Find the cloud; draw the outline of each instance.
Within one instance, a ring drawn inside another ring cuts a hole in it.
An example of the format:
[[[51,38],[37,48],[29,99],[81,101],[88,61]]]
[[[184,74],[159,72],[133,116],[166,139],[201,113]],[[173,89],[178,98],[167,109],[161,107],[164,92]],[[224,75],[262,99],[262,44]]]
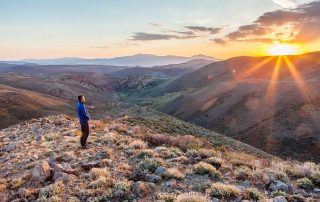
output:
[[[297,6],[298,5],[294,2],[290,0],[273,0],[274,3],[284,8],[296,8]]]
[[[210,32],[212,34],[216,34],[220,33],[220,32],[223,28],[206,27],[202,26],[185,26],[185,28],[191,30],[195,32]]]
[[[149,23],[149,25],[156,27],[161,27],[163,25],[156,23]]]
[[[287,42],[304,43],[315,41],[320,38],[320,1],[315,1],[310,3],[301,5],[295,8],[290,9],[286,10],[278,10],[265,13],[259,17],[251,24],[241,26],[236,30],[226,35],[223,38],[224,41],[257,42],[263,42],[268,43],[271,41]]]
[[[185,39],[190,39],[199,37],[204,36],[197,33],[202,32],[208,33],[211,35],[220,33],[220,32],[223,28],[206,27],[202,26],[185,26],[184,28],[188,30],[182,31],[178,31],[174,30],[168,31],[164,31],[167,33],[155,33],[141,32],[137,32],[133,34],[130,40],[135,41],[148,41],[165,40],[180,39],[178,40]],[[155,26],[157,25],[152,25]]]
[[[131,39],[131,40],[136,41],[150,41],[163,40],[180,39],[188,39],[197,37],[192,33],[186,32],[178,32],[178,34],[160,34],[141,32],[136,32],[138,33],[134,33],[134,34]]]
[[[213,41],[218,44],[222,45],[226,44],[226,41],[222,38],[215,38],[210,40]]]

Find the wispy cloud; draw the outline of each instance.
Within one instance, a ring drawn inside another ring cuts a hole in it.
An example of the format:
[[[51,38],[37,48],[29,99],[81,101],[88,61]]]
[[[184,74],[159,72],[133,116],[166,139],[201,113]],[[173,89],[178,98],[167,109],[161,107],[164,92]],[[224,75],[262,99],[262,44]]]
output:
[[[284,8],[296,8],[297,6],[297,4],[291,0],[273,0],[274,3]]]
[[[136,32],[138,33],[134,33],[134,34],[130,40],[137,41],[150,41],[163,40],[180,39],[188,39],[196,37],[196,36],[188,34],[183,34],[185,33],[179,34],[158,34],[152,33],[140,32]]]
[[[191,30],[195,32],[210,32],[212,34],[216,34],[221,33],[219,32],[223,29],[221,28],[208,27],[202,26],[185,26],[185,28]]]
[[[199,33],[204,33],[208,35],[209,36],[220,33],[223,28],[208,27],[202,26],[184,26],[186,27],[182,27],[186,30],[178,31],[176,30],[164,31],[164,33],[157,33],[141,32],[137,32],[132,35],[130,40],[135,41],[151,41],[162,40],[166,40],[179,39],[177,40],[185,39],[189,39],[201,37],[205,36],[202,34],[200,35]]]

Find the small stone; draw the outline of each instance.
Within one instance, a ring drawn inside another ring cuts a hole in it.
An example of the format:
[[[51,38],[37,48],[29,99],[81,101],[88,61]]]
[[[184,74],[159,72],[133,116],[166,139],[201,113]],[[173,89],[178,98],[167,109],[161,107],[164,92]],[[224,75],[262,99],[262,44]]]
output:
[[[212,197],[211,202],[219,202],[219,199],[217,198],[213,198]]]
[[[272,191],[277,191],[282,190],[280,191],[288,192],[289,190],[288,186],[284,183],[283,182],[278,180],[275,180],[271,182],[269,186],[269,190]]]
[[[287,202],[287,201],[284,196],[280,196],[273,198],[273,202]]]
[[[35,141],[39,144],[43,141],[43,136],[41,134],[37,134],[35,137]]]
[[[7,145],[6,150],[8,152],[10,152],[16,149],[17,145],[17,143],[13,142],[15,143],[11,143]]]
[[[151,174],[147,174],[146,176],[146,180],[149,182],[157,183],[160,182],[162,178],[160,176]]]
[[[162,176],[166,171],[167,169],[161,166],[156,169],[154,174],[159,176],[162,177]]]

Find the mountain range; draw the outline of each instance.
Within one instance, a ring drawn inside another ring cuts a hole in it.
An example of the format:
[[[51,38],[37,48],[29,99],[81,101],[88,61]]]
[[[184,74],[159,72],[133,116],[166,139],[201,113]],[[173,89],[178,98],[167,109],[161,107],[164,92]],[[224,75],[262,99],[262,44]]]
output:
[[[108,58],[104,58],[88,59],[72,57],[67,58],[45,59],[27,59],[20,61],[10,62],[13,63],[33,63],[41,65],[101,65],[124,66],[139,66],[143,67],[162,66],[172,64],[176,64],[188,62],[188,61],[198,59],[213,61],[217,61],[218,59],[211,57],[203,55],[197,55],[189,57],[168,55],[166,56],[160,56],[149,54],[135,54],[137,55]]]

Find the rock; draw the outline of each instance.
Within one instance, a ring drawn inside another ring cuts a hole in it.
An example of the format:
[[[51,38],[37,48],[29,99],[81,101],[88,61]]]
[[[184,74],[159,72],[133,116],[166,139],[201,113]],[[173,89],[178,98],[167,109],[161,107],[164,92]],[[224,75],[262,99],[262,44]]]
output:
[[[37,134],[35,137],[35,141],[39,144],[41,144],[44,138],[43,137],[41,134]]]
[[[104,163],[100,162],[101,161],[98,161],[94,162],[84,163],[80,166],[85,170],[88,171],[92,169],[93,168],[99,168],[104,167]]]
[[[314,192],[318,194],[320,194],[320,189],[316,188],[314,188]]]
[[[164,186],[173,188],[174,187],[177,185],[177,181],[174,179],[164,182],[163,186],[164,184]]]
[[[164,173],[165,173],[167,169],[161,166],[156,169],[154,174],[159,176],[162,177]]]
[[[6,151],[9,152],[10,152],[16,149],[17,145],[17,143],[15,142],[8,144],[6,148]]]
[[[143,182],[139,181],[134,183],[133,182],[132,189],[133,193],[138,197],[140,198],[148,196],[154,191],[152,187],[153,186],[149,186],[148,183]]]
[[[277,191],[282,190],[280,191],[288,192],[289,190],[288,186],[284,183],[283,182],[278,180],[275,180],[271,182],[269,186],[269,190],[272,191]]]
[[[72,183],[76,181],[77,177],[75,175],[63,173],[61,174],[63,175],[59,177],[55,180],[57,181],[61,181],[65,184]]]
[[[54,174],[52,180],[55,181],[59,178],[63,176],[63,173],[61,171],[58,171],[54,172]]]
[[[43,160],[36,162],[35,166],[32,171],[32,179],[37,182],[44,183],[47,179],[51,177],[51,169],[47,161]]]
[[[160,176],[151,174],[147,174],[146,176],[146,180],[149,182],[157,183],[160,182],[162,178]]]
[[[31,194],[31,192],[27,189],[23,188],[19,188],[18,193],[21,198],[28,198]]]
[[[287,202],[287,201],[284,196],[280,196],[273,198],[273,202]]]
[[[217,198],[213,198],[212,197],[211,202],[219,202],[219,199]]]
[[[75,157],[74,152],[65,152],[62,156],[62,160],[66,162],[69,162],[73,160],[74,158],[75,160]]]

